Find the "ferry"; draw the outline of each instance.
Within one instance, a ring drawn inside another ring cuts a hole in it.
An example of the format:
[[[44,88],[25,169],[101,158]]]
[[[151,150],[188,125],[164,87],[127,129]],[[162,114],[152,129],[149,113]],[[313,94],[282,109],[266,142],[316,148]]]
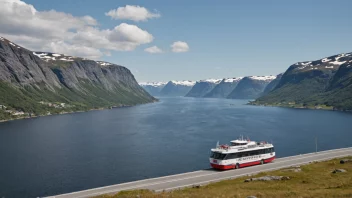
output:
[[[212,168],[217,169],[223,170],[232,169],[236,169],[244,167],[272,162],[275,158],[275,152],[273,144],[264,141],[258,142],[252,141],[248,139],[249,138],[245,139],[241,138],[231,141],[229,145],[221,145],[217,144],[216,148],[211,149],[210,162]]]

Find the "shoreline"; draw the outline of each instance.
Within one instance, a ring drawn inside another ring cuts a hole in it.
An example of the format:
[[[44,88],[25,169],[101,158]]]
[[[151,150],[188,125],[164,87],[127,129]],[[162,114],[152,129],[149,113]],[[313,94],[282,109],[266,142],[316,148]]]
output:
[[[299,109],[316,110],[321,110],[330,111],[347,112],[352,112],[352,110],[346,110],[336,109],[333,107],[326,108],[322,107],[318,108],[320,107],[305,106],[307,107],[301,106],[284,105],[262,104],[259,104],[247,103],[246,105],[256,106],[271,107],[289,108],[292,109]]]
[[[37,118],[40,117],[44,117],[56,115],[72,114],[77,113],[84,113],[92,111],[108,110],[115,109],[130,107],[132,107],[140,105],[149,104],[158,102],[158,100],[147,103],[143,103],[134,105],[124,105],[117,107],[118,106],[113,106],[104,108],[90,109],[86,111],[80,111],[64,112],[58,113],[47,115],[31,116],[32,117],[26,116],[28,117],[22,117],[16,118],[5,120],[0,120],[0,123],[8,122],[13,121],[27,119]]]

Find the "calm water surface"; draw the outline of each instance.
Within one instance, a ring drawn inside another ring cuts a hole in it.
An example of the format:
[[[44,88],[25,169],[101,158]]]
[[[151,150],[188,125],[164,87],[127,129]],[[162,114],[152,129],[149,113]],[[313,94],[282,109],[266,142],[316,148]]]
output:
[[[160,103],[150,104],[127,108],[43,117],[39,118],[0,123],[0,197],[33,197],[53,195],[108,185],[148,178],[209,168],[208,159],[209,149],[215,146],[218,140],[222,143],[226,143],[242,134],[254,140],[263,140],[272,141],[276,147],[277,156],[281,157],[311,152],[315,151],[314,137],[318,137],[318,150],[325,150],[352,146],[352,133],[351,128],[352,114],[340,112],[250,106],[244,105],[247,101],[237,100],[180,98],[162,98]]]

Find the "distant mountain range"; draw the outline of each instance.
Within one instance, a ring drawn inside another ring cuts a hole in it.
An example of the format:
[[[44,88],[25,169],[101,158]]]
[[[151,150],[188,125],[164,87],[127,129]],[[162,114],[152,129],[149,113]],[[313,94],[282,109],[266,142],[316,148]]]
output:
[[[167,83],[163,82],[148,82],[144,83],[139,83],[140,86],[144,88],[147,92],[153,96],[159,96],[160,94],[160,92],[164,87]]]
[[[192,88],[185,96],[186,97],[204,97],[212,91],[222,80],[223,79],[206,79],[208,80],[203,80],[197,81],[195,85]]]
[[[159,82],[139,83],[144,89],[154,96],[180,96],[202,98],[226,98],[249,99],[254,99],[258,97],[263,93],[265,88],[270,82],[276,78],[276,76],[252,76],[248,77],[239,77],[219,79],[210,79],[195,81],[170,81],[167,83]]]
[[[344,53],[312,61],[299,62],[292,65],[283,73],[276,76],[252,76],[232,78],[202,80],[189,84],[186,89],[181,92],[177,92],[176,96],[197,97],[222,98],[237,99],[256,99],[249,104],[258,105],[267,105],[291,107],[306,108],[317,108],[343,110],[352,110],[352,53]],[[166,95],[172,96],[175,89],[165,86],[160,90]],[[178,87],[170,81],[168,84],[173,85],[170,87]]]
[[[19,115],[36,116],[67,112],[87,110],[91,109],[124,106],[152,102],[156,100],[138,85],[132,73],[125,67],[106,62],[90,60],[83,58],[54,53],[42,52],[34,52],[24,48],[0,36],[0,107],[0,120],[14,118],[15,113]]]
[[[233,78],[230,78],[224,79],[218,84],[208,93],[203,97],[210,98],[225,98],[234,90],[237,85],[239,81],[243,79],[242,77]]]
[[[139,83],[140,86],[144,88],[147,92],[154,96],[172,97],[177,96],[185,96],[192,88],[196,83],[197,82],[184,80],[185,81],[177,81],[173,80],[166,83],[164,82],[157,82]]]

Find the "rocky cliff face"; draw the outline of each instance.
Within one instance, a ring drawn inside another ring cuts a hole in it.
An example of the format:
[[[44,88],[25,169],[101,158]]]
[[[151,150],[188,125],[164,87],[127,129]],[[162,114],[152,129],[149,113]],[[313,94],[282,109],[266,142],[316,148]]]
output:
[[[185,96],[192,88],[195,84],[195,82],[193,81],[169,81],[162,89],[160,92],[160,96]]]
[[[226,98],[236,87],[239,81],[242,80],[242,77],[239,77],[235,78],[228,78],[224,79],[217,85],[207,94],[203,97],[210,98]]]
[[[19,86],[27,86],[39,84],[43,84],[49,88],[60,88],[61,86],[59,81],[57,77],[51,70],[48,63],[43,61],[36,56],[32,54],[32,52],[20,46],[19,46],[4,38],[0,37],[0,80],[6,82]]]
[[[4,38],[0,38],[0,80],[1,86],[5,91],[0,90],[0,103],[18,109],[34,111],[42,108],[37,104],[41,101],[54,102],[76,103],[75,107],[80,106],[86,108],[94,108],[110,106],[131,105],[142,103],[151,102],[156,100],[146,92],[143,88],[139,86],[131,72],[125,67],[106,62],[89,60],[82,58],[51,53],[35,52],[25,49],[9,41]],[[11,100],[15,98],[21,105],[16,104]],[[21,93],[25,96],[18,97]],[[32,106],[35,108],[28,108]]]
[[[287,104],[320,105],[322,104],[336,106],[340,108],[350,102],[352,97],[350,90],[351,74],[350,64],[351,66],[352,53],[340,54],[313,61],[299,62],[290,66],[282,76],[279,82],[272,91],[255,101],[260,104]]]
[[[245,77],[240,81],[239,82],[234,90],[229,94],[227,98],[236,99],[255,99],[259,97],[264,91],[264,90],[268,84],[276,78],[276,76],[248,76],[250,77]]]
[[[203,97],[212,91],[215,87],[217,85],[223,80],[221,79],[209,79],[205,80],[197,81],[196,83],[192,88],[185,96],[188,97]]]
[[[167,83],[163,82],[148,82],[144,83],[139,83],[140,86],[144,88],[147,92],[153,96],[159,96],[160,94],[160,92],[164,87]]]

